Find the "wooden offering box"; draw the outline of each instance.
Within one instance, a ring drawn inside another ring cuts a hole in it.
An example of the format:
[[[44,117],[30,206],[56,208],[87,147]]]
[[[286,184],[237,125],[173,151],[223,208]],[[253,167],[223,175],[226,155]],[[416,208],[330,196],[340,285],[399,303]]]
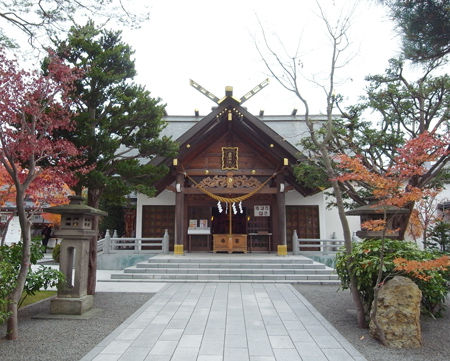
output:
[[[213,252],[226,252],[230,253],[235,252],[242,252],[247,253],[247,234],[213,234]]]

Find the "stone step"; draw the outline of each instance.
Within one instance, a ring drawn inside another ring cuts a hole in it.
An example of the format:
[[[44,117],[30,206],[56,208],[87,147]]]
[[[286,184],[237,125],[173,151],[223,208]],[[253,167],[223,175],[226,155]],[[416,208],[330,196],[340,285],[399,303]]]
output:
[[[154,268],[129,267],[124,270],[125,273],[157,273],[190,274],[239,274],[243,273],[250,274],[328,274],[333,272],[333,271],[322,266],[317,268],[312,267],[307,269],[301,269],[257,268],[250,269],[230,268],[219,268],[215,267],[205,268],[162,268],[164,267]]]
[[[313,281],[338,280],[338,276],[334,274],[323,275],[313,274],[302,275],[290,274],[214,274],[174,274],[164,273],[154,274],[123,273],[111,274],[111,279],[143,279],[166,280],[172,280],[176,279],[181,280],[213,280],[218,281],[227,280],[258,280],[275,281],[284,280],[293,282],[307,280]]]
[[[303,256],[296,256],[278,257],[273,255],[257,254],[248,255],[242,254],[208,254],[187,254],[183,256],[161,255],[152,257],[146,262],[141,262],[120,272],[111,275],[110,281],[125,282],[259,282],[272,282],[318,284],[340,284],[334,269],[328,267]]]
[[[253,269],[257,268],[264,269],[268,268],[287,269],[322,269],[326,267],[325,265],[312,261],[306,264],[300,263],[301,264],[291,263],[286,264],[284,263],[221,263],[215,262],[213,266],[216,268],[241,269]],[[185,269],[190,268],[198,269],[203,268],[211,268],[213,263],[173,263],[155,262],[151,263],[145,262],[141,262],[136,264],[136,268],[146,268],[150,269],[161,268],[181,268]]]
[[[175,257],[153,257],[149,258],[148,263],[195,263],[199,264],[212,263],[247,263],[282,264],[310,264],[314,263],[314,261],[305,257],[302,258],[288,259],[276,257],[264,257],[258,256],[253,259],[248,255],[233,254],[231,258],[230,255],[222,256],[215,254],[210,257],[206,258],[194,258],[181,256]]]
[[[222,280],[191,280],[175,279],[171,279],[169,283],[273,283],[273,280]],[[323,285],[333,285],[340,286],[340,280],[276,280],[276,283],[289,283],[300,284]],[[111,279],[107,280],[98,280],[98,282],[130,283],[128,282],[137,283],[157,283],[166,282],[169,280],[153,279]]]

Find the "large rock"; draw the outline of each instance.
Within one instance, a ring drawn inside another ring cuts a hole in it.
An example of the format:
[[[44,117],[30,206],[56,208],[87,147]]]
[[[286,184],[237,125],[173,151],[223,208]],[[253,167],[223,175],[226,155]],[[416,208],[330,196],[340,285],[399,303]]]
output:
[[[394,348],[414,348],[421,347],[422,343],[420,320],[420,308],[422,293],[416,284],[408,278],[400,276],[397,276],[385,283],[379,292],[378,302],[377,321],[380,327],[384,332],[387,346]],[[372,320],[370,323],[370,332],[373,337],[380,339],[376,329],[375,325]]]

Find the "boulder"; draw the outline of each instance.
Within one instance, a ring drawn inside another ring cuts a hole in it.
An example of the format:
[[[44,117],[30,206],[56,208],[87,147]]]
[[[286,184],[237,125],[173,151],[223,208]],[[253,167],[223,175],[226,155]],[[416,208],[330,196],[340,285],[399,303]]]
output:
[[[380,328],[384,331],[386,342],[386,346],[394,348],[416,348],[421,347],[422,343],[420,320],[420,310],[422,294],[419,288],[411,279],[400,276],[395,276],[394,278],[385,283],[379,291],[377,316],[376,318]],[[380,339],[379,335],[373,321],[370,321],[370,332],[373,337]]]

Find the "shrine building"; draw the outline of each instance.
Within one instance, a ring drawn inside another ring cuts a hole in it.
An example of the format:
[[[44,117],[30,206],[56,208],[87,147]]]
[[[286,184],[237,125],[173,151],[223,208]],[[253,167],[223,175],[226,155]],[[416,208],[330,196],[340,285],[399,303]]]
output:
[[[178,158],[155,157],[150,164],[159,165],[164,164],[170,168],[169,173],[156,184],[157,192],[153,199],[138,193],[136,211],[136,237],[161,237],[168,228],[171,249],[176,254],[187,252],[273,252],[282,255],[291,250],[291,239],[295,229],[299,238],[314,239],[342,238],[342,233],[336,209],[328,211],[326,195],[322,189],[308,187],[295,177],[293,166],[305,159],[296,146],[301,138],[309,134],[303,117],[293,113],[287,116],[264,116],[263,112],[256,116],[249,113],[242,105],[244,99],[234,99],[231,87],[227,87],[225,97],[217,101],[217,106],[207,115],[201,118],[196,111],[195,116],[166,116],[167,126],[162,134],[172,136],[180,145]],[[349,217],[355,218],[351,224],[352,228],[359,229],[359,217]],[[324,120],[323,116],[312,116],[317,121]]]

